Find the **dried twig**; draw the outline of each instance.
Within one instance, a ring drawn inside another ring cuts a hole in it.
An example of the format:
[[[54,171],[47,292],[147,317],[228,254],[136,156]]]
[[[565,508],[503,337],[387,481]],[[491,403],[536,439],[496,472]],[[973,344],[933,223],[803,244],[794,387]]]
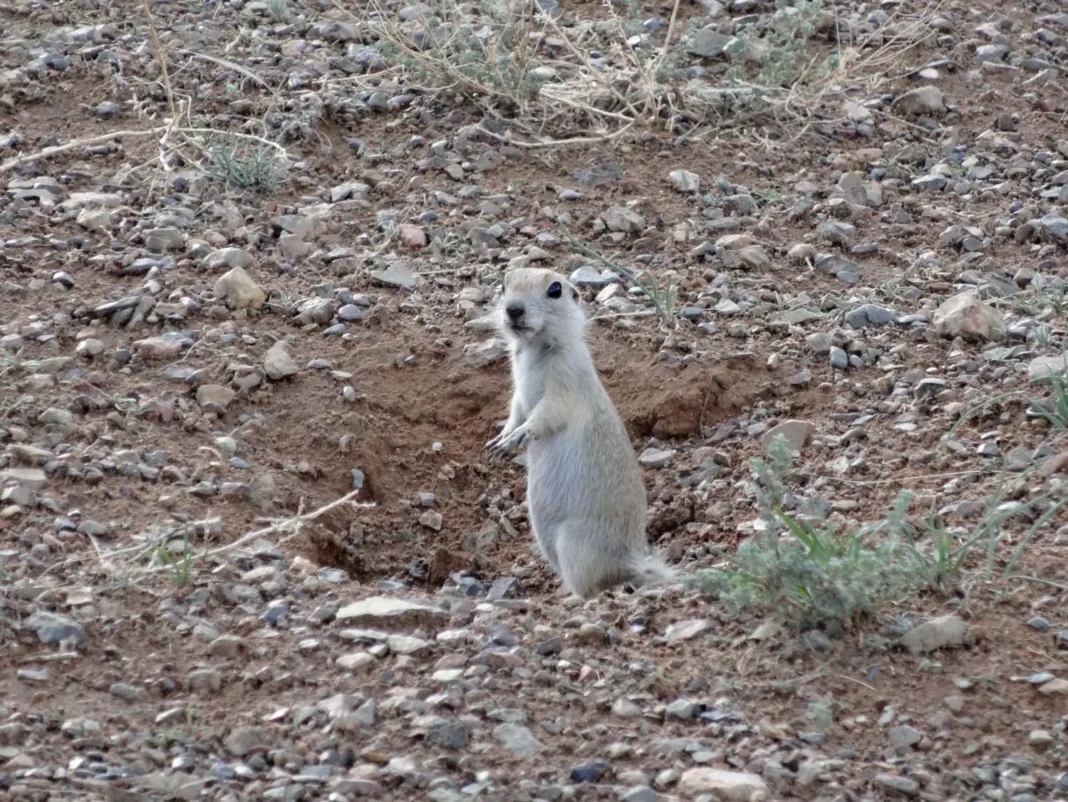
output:
[[[493,132],[481,125],[477,126],[479,131],[499,141],[519,147],[526,148],[544,148],[573,145],[594,144],[614,139],[620,136],[630,129],[634,125],[633,121],[615,131],[601,136],[591,137],[578,137],[560,140],[546,140],[534,142],[519,141]]]
[[[77,149],[81,147],[87,147],[108,142],[117,137],[132,137],[155,136],[167,131],[170,126],[165,125],[140,131],[126,130],[113,132],[83,139],[73,140],[65,144],[45,148],[40,151],[15,157],[0,164],[0,176],[24,165]]]
[[[327,512],[344,504],[351,503],[354,508],[374,508],[374,503],[357,503],[353,501],[362,490],[358,489],[317,509],[307,513],[302,513],[290,518],[280,519],[263,528],[249,532],[245,534],[233,542],[192,556],[195,561],[215,557],[237,549],[259,538],[287,530],[294,530],[292,534],[297,534],[302,526],[306,523],[322,516]],[[145,573],[154,574],[168,569],[168,566],[151,566]]]
[[[142,0],[142,4],[148,20],[148,25],[154,51],[161,70],[162,80],[172,120],[178,120],[178,115],[166,62],[158,35],[154,20],[148,0]]]

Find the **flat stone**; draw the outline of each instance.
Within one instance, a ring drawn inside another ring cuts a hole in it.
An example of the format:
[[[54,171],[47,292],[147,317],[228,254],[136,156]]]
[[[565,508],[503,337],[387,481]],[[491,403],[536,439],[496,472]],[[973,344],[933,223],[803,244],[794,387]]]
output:
[[[890,730],[889,735],[890,744],[894,747],[900,749],[907,749],[919,743],[923,737],[921,733],[913,727],[906,725],[901,725]]]
[[[715,59],[723,58],[725,54],[725,48],[733,37],[720,33],[713,25],[696,31],[685,49],[688,54],[704,58]]]
[[[87,637],[85,629],[81,624],[59,615],[43,611],[38,611],[29,617],[22,626],[36,633],[41,643],[48,644],[59,644],[63,642],[71,642],[77,647],[81,647],[86,643]]]
[[[447,612],[428,602],[416,602],[395,597],[377,596],[347,605],[339,609],[336,615],[336,621],[344,621],[357,626],[386,626],[411,629],[447,620]]]
[[[73,413],[68,410],[53,408],[49,408],[42,412],[38,417],[38,423],[48,426],[53,426],[65,435],[70,434],[78,429]]]
[[[935,86],[923,86],[904,93],[893,101],[891,107],[893,111],[904,116],[917,117],[917,116],[940,117],[946,112],[942,90]]]
[[[353,652],[341,655],[335,660],[335,664],[339,667],[346,670],[355,672],[363,670],[372,666],[377,663],[377,658],[368,652]]]
[[[235,267],[219,278],[214,285],[214,293],[215,299],[224,303],[232,309],[240,309],[247,308],[258,309],[262,307],[266,300],[266,294],[256,283],[242,267]]]
[[[1051,384],[1055,374],[1062,375],[1068,371],[1068,362],[1063,354],[1053,356],[1040,356],[1032,359],[1028,366],[1028,375],[1029,381],[1035,384]]]
[[[788,448],[794,453],[799,453],[811,435],[814,427],[810,422],[799,420],[788,420],[780,423],[769,430],[761,437],[761,442],[766,451],[780,434],[784,437]]]
[[[670,643],[674,643],[692,639],[704,634],[712,630],[712,622],[708,619],[691,619],[673,623],[669,625],[664,635],[665,640]]]
[[[212,384],[204,384],[197,389],[196,397],[198,405],[202,408],[209,411],[224,411],[236,395],[235,391],[225,386]]]
[[[1068,472],[1068,450],[1047,458],[1038,466],[1038,473],[1047,478],[1058,473]]]
[[[184,236],[180,230],[172,227],[146,230],[143,235],[145,246],[148,250],[157,253],[182,249],[184,245]]]
[[[639,463],[644,467],[659,469],[666,467],[671,464],[675,454],[675,450],[669,450],[650,448],[646,448],[639,457]]]
[[[956,648],[965,644],[969,634],[970,627],[963,619],[956,615],[950,614],[926,622],[916,627],[904,635],[901,639],[902,644],[914,655],[924,654],[944,648]]]
[[[275,382],[298,373],[300,368],[288,351],[286,340],[279,340],[272,345],[265,354],[263,360],[263,368],[268,378]]]
[[[799,325],[814,320],[822,319],[821,315],[805,307],[789,310],[778,316],[773,322],[784,323],[790,325]]]
[[[568,279],[577,287],[584,288],[590,287],[599,289],[603,288],[613,282],[613,277],[600,272],[588,265],[583,265],[573,270]]]
[[[206,268],[213,270],[228,268],[245,268],[253,262],[253,256],[242,249],[234,247],[227,247],[218,249],[207,255],[203,263]]]
[[[412,289],[417,285],[418,280],[411,270],[402,264],[395,262],[383,271],[375,271],[370,274],[371,279],[379,284],[400,289]]]
[[[710,793],[721,802],[751,802],[755,799],[767,799],[769,790],[765,782],[760,776],[754,774],[703,767],[697,767],[686,770],[679,779],[677,790],[683,794],[692,795]]]
[[[397,654],[409,655],[418,654],[427,650],[432,646],[429,642],[416,637],[400,634],[392,634],[387,637],[387,642],[392,653]]]
[[[670,172],[668,177],[670,182],[676,191],[685,194],[693,194],[699,192],[700,188],[700,178],[698,174],[685,170],[680,169]]]
[[[463,351],[466,364],[471,368],[478,369],[502,360],[507,356],[508,350],[506,342],[497,336],[481,343],[473,343],[464,346]]]
[[[493,738],[502,746],[517,755],[531,757],[543,751],[546,747],[538,741],[527,727],[512,723],[502,723],[493,730]]]
[[[1052,239],[1061,242],[1068,242],[1068,218],[1053,213],[1049,213],[1038,220],[1037,222],[1041,230]]]
[[[36,468],[13,467],[0,470],[0,485],[13,484],[33,490],[43,487],[47,481],[47,477],[43,470]]]
[[[845,315],[845,322],[854,328],[861,329],[871,326],[881,326],[896,323],[898,319],[898,314],[892,310],[873,304],[864,304],[856,309],[852,310]]]
[[[244,757],[255,751],[262,749],[267,745],[262,731],[256,727],[236,727],[224,738],[224,745],[228,753],[236,757]]]
[[[936,333],[949,338],[959,337],[971,341],[993,341],[1002,339],[1005,334],[1005,325],[1001,316],[996,310],[984,303],[973,293],[968,292],[954,296],[945,301],[934,313],[933,323]]]
[[[882,773],[874,775],[873,782],[875,785],[904,797],[910,798],[919,796],[920,786],[918,782],[914,780],[896,775]]]
[[[645,218],[633,209],[623,206],[616,206],[608,209],[601,215],[601,219],[609,231],[620,233],[640,234],[645,229],[646,223]]]
[[[1038,692],[1044,695],[1068,695],[1068,679],[1061,678],[1057,678],[1045,683],[1038,687]]]

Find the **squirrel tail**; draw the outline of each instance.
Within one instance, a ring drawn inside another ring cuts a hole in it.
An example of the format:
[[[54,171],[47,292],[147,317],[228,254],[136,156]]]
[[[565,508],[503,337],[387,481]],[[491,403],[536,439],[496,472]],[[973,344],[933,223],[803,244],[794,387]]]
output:
[[[643,586],[655,584],[669,584],[679,580],[679,573],[673,566],[669,565],[657,551],[651,549],[632,556],[630,568],[633,582],[638,586]]]

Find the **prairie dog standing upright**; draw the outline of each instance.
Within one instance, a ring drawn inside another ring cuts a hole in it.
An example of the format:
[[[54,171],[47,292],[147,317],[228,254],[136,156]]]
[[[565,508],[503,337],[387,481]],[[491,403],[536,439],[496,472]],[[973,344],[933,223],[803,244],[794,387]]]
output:
[[[509,417],[501,433],[486,445],[491,454],[506,454],[527,443],[528,501],[530,524],[542,552],[567,589],[585,599],[627,581],[639,585],[673,578],[674,573],[650,548],[646,540],[646,498],[642,476],[625,427],[599,379],[585,340],[586,323],[576,288],[562,276],[546,269],[518,268],[506,273],[500,325],[510,347],[514,387]]]

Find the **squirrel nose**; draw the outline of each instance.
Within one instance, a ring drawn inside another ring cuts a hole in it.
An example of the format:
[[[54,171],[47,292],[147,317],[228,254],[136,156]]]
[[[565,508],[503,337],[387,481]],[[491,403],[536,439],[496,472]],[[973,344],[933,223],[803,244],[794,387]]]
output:
[[[525,310],[522,304],[513,303],[506,306],[506,312],[508,316],[513,322],[519,320],[523,315]]]

